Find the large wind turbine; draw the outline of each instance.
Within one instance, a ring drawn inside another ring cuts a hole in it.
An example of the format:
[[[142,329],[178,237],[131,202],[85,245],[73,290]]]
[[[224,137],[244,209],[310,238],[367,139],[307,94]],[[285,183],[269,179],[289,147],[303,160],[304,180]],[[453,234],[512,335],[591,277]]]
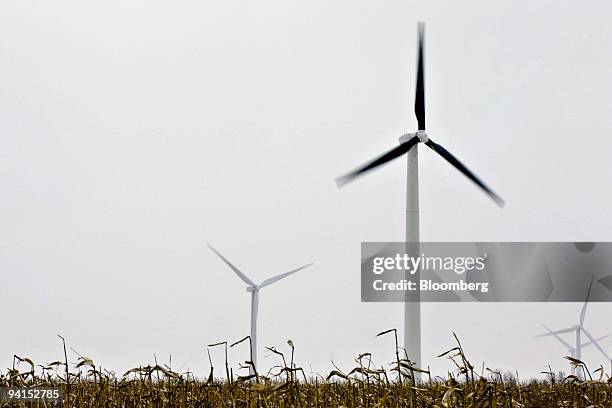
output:
[[[251,293],[251,326],[250,330],[251,348],[251,353],[252,363],[249,367],[250,374],[254,374],[253,367],[257,368],[257,319],[259,299],[259,290],[280,280],[312,265],[311,263],[267,279],[258,285],[229,261],[208,243],[208,247],[226,263],[236,274],[243,282],[247,284],[246,290]]]
[[[584,327],[584,321],[591,292],[594,280],[592,277],[588,288],[586,298],[581,311],[578,324],[567,328],[554,331],[545,326],[544,327],[548,332],[537,336],[539,338],[544,337],[553,336],[568,348],[572,357],[581,360],[582,356],[582,347],[592,344],[599,350],[606,359],[607,362],[610,362],[610,357],[602,348],[599,344],[598,341],[608,337],[608,335],[595,339]],[[575,346],[571,346],[558,335],[567,333],[575,333]],[[589,340],[586,344],[581,342],[581,333],[584,333]],[[575,374],[575,367],[572,365],[572,374]]]
[[[406,221],[406,242],[419,243],[419,198],[418,175],[418,155],[417,144],[423,143],[442,157],[481,188],[498,206],[503,207],[504,201],[453,155],[439,144],[430,139],[426,132],[425,117],[424,53],[424,23],[420,22],[418,26],[418,49],[415,106],[415,113],[418,124],[418,132],[405,134],[399,138],[399,145],[375,159],[345,175],[336,179],[336,184],[340,187],[371,170],[406,154],[408,163],[407,170]],[[421,342],[420,297],[417,293],[411,295],[410,300],[404,303],[404,345],[409,357],[417,366],[421,366]],[[415,251],[414,256],[418,256],[418,245],[411,245],[411,251]],[[418,271],[411,279],[420,280]]]

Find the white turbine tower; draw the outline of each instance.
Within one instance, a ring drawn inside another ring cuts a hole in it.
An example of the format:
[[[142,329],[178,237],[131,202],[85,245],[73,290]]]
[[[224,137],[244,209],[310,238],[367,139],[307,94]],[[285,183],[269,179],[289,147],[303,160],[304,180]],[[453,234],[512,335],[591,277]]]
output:
[[[208,247],[226,263],[238,276],[243,282],[247,284],[246,290],[251,293],[251,326],[250,330],[251,352],[252,365],[249,366],[249,370],[250,374],[254,374],[253,367],[257,368],[257,319],[259,299],[259,290],[312,265],[312,262],[303,266],[267,279],[258,285],[231,263],[213,247],[208,243]]]
[[[418,124],[418,132],[402,135],[399,139],[399,146],[394,148],[366,164],[343,176],[336,179],[336,184],[340,187],[371,170],[406,154],[408,163],[407,170],[406,223],[406,242],[419,243],[419,194],[418,171],[418,154],[417,145],[422,142],[442,157],[481,188],[498,206],[503,207],[505,201],[495,193],[453,155],[439,144],[430,139],[426,132],[425,119],[424,51],[424,23],[420,22],[418,26],[418,50],[415,107],[415,113]],[[420,297],[418,293],[408,295],[404,307],[404,347],[409,357],[417,366],[421,367],[421,324]],[[410,255],[415,257],[419,256],[418,244],[410,246]],[[410,279],[418,282],[420,275],[418,270]]]
[[[610,335],[606,335],[596,339],[584,328],[584,321],[589,300],[594,280],[592,277],[588,288],[586,298],[581,311],[578,324],[564,329],[553,331],[546,326],[543,327],[548,331],[546,333],[536,336],[537,338],[553,336],[564,345],[567,346],[571,356],[581,361],[582,357],[582,347],[583,347],[593,344],[603,355],[608,363],[610,362],[610,357],[599,344],[598,341],[604,339]],[[575,345],[571,346],[569,343],[562,339],[559,335],[567,333],[575,333]],[[581,333],[584,333],[589,340],[586,344],[581,342]],[[572,365],[571,370],[573,375],[575,373],[575,366]]]

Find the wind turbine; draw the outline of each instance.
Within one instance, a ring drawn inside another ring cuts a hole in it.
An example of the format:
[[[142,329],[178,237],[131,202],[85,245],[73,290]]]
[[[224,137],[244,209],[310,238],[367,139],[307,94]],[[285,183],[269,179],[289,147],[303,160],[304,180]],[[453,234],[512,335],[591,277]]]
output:
[[[581,360],[582,351],[582,347],[592,344],[602,353],[608,362],[610,362],[610,357],[601,347],[598,342],[598,341],[610,336],[608,335],[595,339],[584,327],[584,321],[591,292],[594,280],[594,278],[591,278],[585,301],[582,308],[579,319],[579,324],[567,328],[554,331],[545,326],[544,327],[548,332],[537,336],[537,338],[553,336],[559,341],[567,347],[572,357]],[[575,333],[575,346],[571,346],[569,343],[562,339],[559,335],[567,333]],[[581,342],[581,333],[584,333],[589,340],[586,344]],[[575,368],[572,364],[572,374],[575,374]]]
[[[416,245],[410,245],[412,256],[418,256],[419,228],[419,195],[418,172],[418,155],[417,144],[423,143],[447,161],[484,191],[498,206],[503,207],[504,201],[444,147],[430,139],[426,131],[425,116],[424,52],[424,23],[420,22],[418,26],[418,49],[415,104],[414,108],[418,126],[418,132],[401,135],[399,139],[399,145],[373,160],[341,177],[336,179],[336,185],[340,187],[360,176],[405,154],[407,158],[406,231],[406,242],[416,243]],[[409,357],[417,366],[421,367],[421,346],[420,297],[418,292],[410,295],[411,301],[406,301],[404,305],[404,345]],[[418,271],[411,278],[418,282],[420,275]]]
[[[569,356],[576,358],[576,348],[568,343],[555,332],[553,332],[550,328],[545,325],[542,325],[544,329],[549,333],[547,334],[553,336],[568,349]],[[598,338],[593,341],[589,341],[581,344],[581,349],[589,346],[598,342],[611,336],[608,334]],[[571,368],[571,372],[574,376],[576,366],[572,365]]]
[[[229,266],[243,282],[247,284],[246,290],[251,293],[251,326],[250,330],[251,352],[251,356],[252,364],[248,366],[250,374],[255,374],[254,370],[257,366],[257,320],[259,300],[259,290],[312,265],[312,262],[303,266],[267,279],[258,285],[245,274],[230,262],[213,247],[209,244],[206,245]]]

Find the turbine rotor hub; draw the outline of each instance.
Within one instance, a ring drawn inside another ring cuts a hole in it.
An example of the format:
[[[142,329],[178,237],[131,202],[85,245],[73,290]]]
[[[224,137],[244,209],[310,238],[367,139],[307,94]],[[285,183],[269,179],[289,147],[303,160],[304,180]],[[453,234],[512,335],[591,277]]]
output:
[[[427,133],[423,130],[419,130],[417,133],[417,135],[422,143],[426,143],[429,139]]]

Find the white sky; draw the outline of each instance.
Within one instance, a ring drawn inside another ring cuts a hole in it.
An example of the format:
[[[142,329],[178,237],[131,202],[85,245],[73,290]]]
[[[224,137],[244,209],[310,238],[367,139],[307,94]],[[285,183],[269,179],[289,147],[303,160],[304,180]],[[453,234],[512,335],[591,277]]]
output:
[[[183,363],[201,376],[209,373],[204,344],[222,340],[234,341],[249,333],[249,298],[242,283],[204,245],[210,242],[257,281],[314,260],[315,266],[261,291],[259,343],[284,348],[289,337],[295,342],[297,363],[326,375],[332,368],[331,359],[348,371],[353,356],[369,350],[380,364],[392,361],[392,339],[374,339],[376,332],[403,324],[401,304],[361,304],[359,288],[360,241],[402,241],[404,224],[405,163],[402,159],[338,191],[333,178],[394,146],[402,132],[416,130],[413,108],[417,20],[427,21],[426,78],[429,135],[452,151],[508,201],[501,211],[461,174],[427,150],[421,149],[421,236],[424,241],[548,241],[611,240],[610,179],[612,68],[610,6],[608,1],[495,1],[432,2],[312,1],[38,1],[12,0],[0,4],[0,300],[3,334],[0,338],[0,367],[9,367],[13,354],[29,356],[41,363],[61,358],[60,332],[76,350],[117,371],[172,355],[175,368]],[[579,304],[427,304],[423,306],[423,358],[441,376],[452,366],[434,356],[450,347],[455,329],[474,363],[537,375],[546,364],[568,370],[562,358],[568,352],[553,339],[534,339],[543,322],[556,329],[577,323]],[[585,324],[595,336],[610,332],[609,303],[591,306]],[[602,362],[595,350],[587,349],[584,358],[593,364]],[[260,351],[262,369],[277,362]],[[234,361],[246,359],[246,347],[231,353]],[[222,366],[220,353],[214,355],[218,371]]]

